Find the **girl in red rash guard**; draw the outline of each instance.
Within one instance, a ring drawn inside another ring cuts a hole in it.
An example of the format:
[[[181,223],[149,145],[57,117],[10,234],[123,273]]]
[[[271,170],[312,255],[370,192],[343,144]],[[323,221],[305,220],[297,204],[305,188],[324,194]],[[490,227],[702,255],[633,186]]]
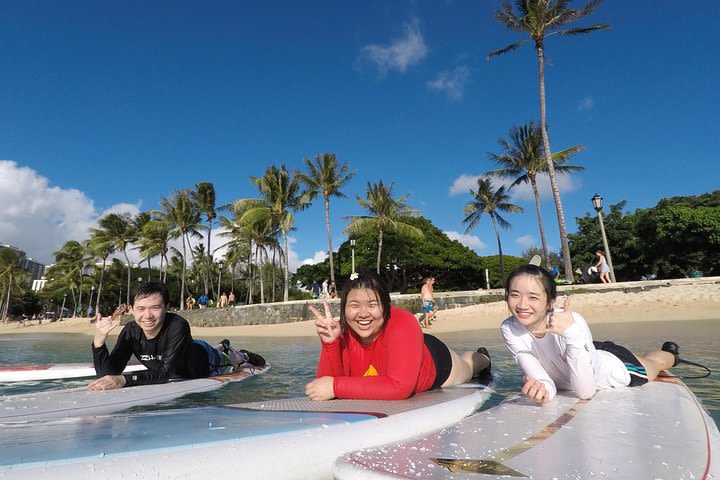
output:
[[[340,308],[340,321],[333,319],[327,300],[323,299],[324,315],[313,307],[309,307],[316,317],[315,324],[322,346],[316,379],[306,385],[306,393],[311,400],[328,400],[334,398],[397,400],[405,399],[418,392],[467,382],[475,375],[490,372],[490,359],[484,346],[476,352],[466,352],[460,355],[450,349],[434,336],[423,334],[417,321],[411,313],[391,306],[388,288],[380,277],[373,273],[354,274],[344,287]]]

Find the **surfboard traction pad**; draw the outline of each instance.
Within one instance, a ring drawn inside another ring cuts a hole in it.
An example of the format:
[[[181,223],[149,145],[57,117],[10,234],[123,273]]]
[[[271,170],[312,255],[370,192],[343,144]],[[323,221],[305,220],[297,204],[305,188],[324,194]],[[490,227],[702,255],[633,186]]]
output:
[[[664,374],[651,384],[641,387],[601,391],[596,394],[597,401],[580,400],[562,393],[551,402],[541,406],[520,396],[509,399],[497,406],[470,416],[448,427],[403,441],[344,454],[336,461],[334,474],[337,479],[374,478],[508,478],[585,478],[584,475],[614,478],[720,478],[720,463],[716,457],[720,451],[720,433],[698,400],[679,379]],[[554,435],[562,430],[561,438]]]
[[[271,411],[306,412],[341,413],[359,413],[373,415],[379,418],[445,402],[464,397],[477,391],[476,389],[455,389],[451,388],[424,392],[416,394],[408,399],[402,401],[388,400],[361,400],[337,399],[319,402],[310,400],[305,397],[281,399],[228,405],[228,407],[239,409]]]

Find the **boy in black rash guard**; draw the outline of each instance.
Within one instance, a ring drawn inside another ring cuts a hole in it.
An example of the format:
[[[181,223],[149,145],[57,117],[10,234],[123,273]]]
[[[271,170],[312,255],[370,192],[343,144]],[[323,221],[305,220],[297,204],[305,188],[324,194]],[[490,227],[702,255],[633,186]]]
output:
[[[111,354],[105,343],[109,333],[118,325],[109,318],[98,318],[92,348],[94,364],[98,378],[88,385],[89,390],[105,390],[137,385],[164,383],[174,376],[189,379],[229,373],[242,364],[248,362],[248,355],[230,350],[226,353],[221,352],[222,346],[213,347],[203,341],[193,340],[188,322],[181,316],[166,311],[169,305],[169,293],[164,284],[152,282],[139,286],[133,297],[132,313],[135,321],[124,325]],[[147,367],[147,371],[121,374],[133,354]],[[258,355],[252,354],[254,366],[263,366],[266,362]]]

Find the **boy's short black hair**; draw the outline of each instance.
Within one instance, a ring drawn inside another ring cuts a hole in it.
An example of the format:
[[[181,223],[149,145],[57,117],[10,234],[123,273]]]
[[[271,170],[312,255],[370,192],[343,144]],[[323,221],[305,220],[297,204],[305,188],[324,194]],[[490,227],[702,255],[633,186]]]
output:
[[[131,305],[134,305],[136,300],[148,297],[152,295],[159,294],[161,295],[163,301],[163,305],[168,306],[170,302],[169,297],[169,292],[165,284],[157,282],[146,282],[148,283],[141,284],[135,291],[131,299]]]

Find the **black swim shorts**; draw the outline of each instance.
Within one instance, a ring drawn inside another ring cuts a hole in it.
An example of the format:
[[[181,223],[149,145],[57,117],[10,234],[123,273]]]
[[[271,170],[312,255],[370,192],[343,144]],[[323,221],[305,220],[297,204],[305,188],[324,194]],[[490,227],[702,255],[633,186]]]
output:
[[[436,371],[436,376],[433,384],[429,390],[438,389],[443,385],[450,375],[452,368],[452,358],[448,347],[441,341],[432,335],[424,334],[424,343],[430,353],[434,363]]]
[[[609,341],[599,342],[594,340],[593,344],[597,350],[603,350],[611,353],[621,360],[630,374],[630,387],[639,386],[648,383],[647,373],[644,367],[634,354],[633,354],[626,348]]]

